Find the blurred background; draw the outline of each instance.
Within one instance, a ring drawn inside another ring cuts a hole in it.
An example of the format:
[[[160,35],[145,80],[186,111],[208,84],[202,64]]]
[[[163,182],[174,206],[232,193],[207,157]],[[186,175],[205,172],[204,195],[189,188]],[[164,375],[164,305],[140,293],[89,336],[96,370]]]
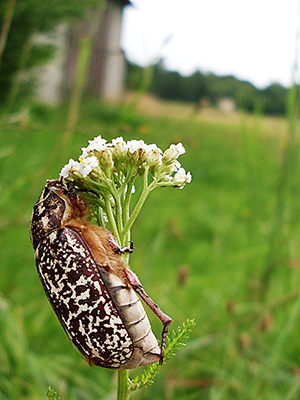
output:
[[[151,387],[131,394],[134,399],[223,399],[298,399],[300,395],[300,258],[299,71],[299,3],[295,0],[212,1],[194,0],[84,0],[0,0],[0,272],[0,400],[44,400],[50,384],[63,400],[115,399],[116,372],[89,366],[73,349],[48,303],[37,274],[29,234],[31,211],[47,179],[57,178],[62,167],[71,157],[76,159],[89,140],[98,134],[109,140],[122,135],[125,140],[142,139],[149,144],[154,142],[164,150],[172,143],[182,142],[187,152],[180,160],[184,168],[192,173],[193,181],[182,190],[166,188],[152,192],[133,230],[132,238],[136,249],[131,258],[131,265],[149,294],[173,320],[174,329],[188,318],[195,319],[196,325],[187,344],[164,366]],[[159,338],[162,324],[149,312],[154,331]],[[131,372],[131,378],[142,372],[138,370]]]

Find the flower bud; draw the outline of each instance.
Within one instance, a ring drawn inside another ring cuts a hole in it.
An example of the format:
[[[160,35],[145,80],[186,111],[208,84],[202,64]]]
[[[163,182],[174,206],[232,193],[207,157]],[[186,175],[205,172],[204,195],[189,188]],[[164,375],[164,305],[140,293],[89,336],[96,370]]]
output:
[[[169,175],[163,175],[162,177],[161,175],[158,181],[158,183],[163,184],[163,186],[166,185],[164,186],[168,186],[170,185],[172,181],[172,177]]]
[[[159,150],[160,149],[152,149],[147,153],[146,158],[146,163],[149,165],[150,169],[160,167],[162,162],[162,156]]]
[[[169,175],[171,176],[176,170],[177,172],[176,163],[174,162],[168,165],[164,165],[163,163],[160,169],[160,173],[164,175]]]
[[[140,148],[134,152],[132,153],[128,152],[128,160],[130,164],[135,166],[138,167],[144,162],[146,157],[146,153],[144,149]]]
[[[143,140],[132,140],[127,142],[128,150],[128,160],[131,165],[137,167],[137,168],[145,161],[146,157],[146,149],[147,145],[145,144]]]
[[[118,138],[112,140],[113,149],[112,154],[113,159],[115,159],[121,162],[125,162],[127,155],[128,147],[126,143],[122,137],[118,137]]]
[[[131,154],[135,153],[137,150],[141,149],[145,149],[146,145],[143,140],[131,140],[127,142],[128,149]]]
[[[179,156],[185,154],[186,151],[183,145],[181,145],[183,144],[179,142],[179,143],[175,145],[173,144],[170,146],[171,148],[174,147],[178,150],[179,154]]]
[[[178,187],[181,189],[183,188],[186,183],[190,183],[192,178],[192,177],[189,171],[187,174],[184,169],[184,168],[181,167],[175,175],[172,180],[172,186],[174,187]]]
[[[181,155],[185,153],[185,150],[182,144],[180,143],[176,144],[178,145],[171,144],[173,145],[170,145],[169,149],[166,150],[163,155],[162,162],[167,165],[171,164],[172,163]]]
[[[99,161],[99,165],[100,167],[104,172],[106,176],[109,176],[112,170],[113,170],[114,164],[112,157],[112,149],[108,148],[105,149],[96,153],[96,155]]]

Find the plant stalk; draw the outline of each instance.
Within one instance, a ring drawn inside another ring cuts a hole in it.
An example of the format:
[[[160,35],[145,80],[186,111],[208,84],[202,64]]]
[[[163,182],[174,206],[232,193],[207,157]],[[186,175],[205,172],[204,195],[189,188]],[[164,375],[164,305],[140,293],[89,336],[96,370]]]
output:
[[[75,80],[71,94],[70,103],[68,114],[65,135],[67,143],[74,132],[76,126],[79,114],[80,105],[83,92],[85,84],[91,57],[92,50],[95,38],[100,27],[102,21],[102,17],[106,7],[106,0],[101,0],[99,8],[97,18],[94,17],[90,22],[89,26],[85,35],[80,39],[76,69],[76,75]]]
[[[140,212],[143,205],[150,192],[155,188],[156,182],[152,182],[148,187],[148,174],[149,168],[146,168],[143,178],[143,189],[140,197],[137,203],[136,204],[134,209],[132,213],[129,218],[124,225],[124,228],[122,232],[122,237],[125,237],[127,233],[131,228],[135,220]]]
[[[4,16],[3,24],[0,36],[0,67],[1,65],[2,58],[7,41],[8,34],[10,29],[13,17],[15,7],[16,3],[16,0],[8,0],[8,2],[6,10]]]
[[[119,370],[118,373],[118,385],[117,400],[128,400],[129,398],[129,388],[128,381],[129,375],[128,370]]]
[[[118,228],[113,212],[109,197],[108,195],[105,200],[106,207],[106,211],[107,217],[111,227],[113,233],[119,245],[121,244],[119,231]]]
[[[28,38],[21,52],[20,62],[19,65],[18,70],[22,72],[26,69],[29,60],[31,55],[34,42],[32,38],[37,31],[37,27],[35,27],[32,32],[30,36]],[[13,83],[10,89],[7,99],[7,115],[11,112],[13,107],[20,92],[21,83],[21,79],[14,79]]]

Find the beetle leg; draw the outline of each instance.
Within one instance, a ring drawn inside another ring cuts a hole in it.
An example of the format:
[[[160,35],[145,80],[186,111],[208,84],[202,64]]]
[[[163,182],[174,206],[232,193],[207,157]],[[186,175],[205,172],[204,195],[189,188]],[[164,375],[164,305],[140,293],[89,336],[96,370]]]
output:
[[[130,246],[128,247],[119,248],[118,246],[118,248],[116,252],[116,253],[120,254],[127,253],[131,253],[129,254],[133,253],[134,248],[135,249],[132,241],[130,241]]]
[[[131,254],[132,253],[134,249],[133,243],[132,241],[128,242],[130,243],[130,247],[126,247],[120,248],[116,240],[112,234],[109,234],[109,243],[112,249],[115,253],[116,254],[121,254],[126,253],[126,252]]]
[[[122,254],[126,252],[131,254],[131,252],[132,254],[134,249],[135,249],[132,241],[128,242],[130,243],[130,246],[128,247],[124,247],[120,249],[120,253]]]
[[[165,343],[166,337],[170,323],[174,320],[162,312],[159,307],[148,295],[143,288],[141,283],[135,273],[128,268],[126,268],[125,273],[129,283],[132,287],[139,295],[150,308],[157,316],[163,324],[161,344],[161,348],[160,359],[159,363],[161,364],[163,363],[165,348]]]

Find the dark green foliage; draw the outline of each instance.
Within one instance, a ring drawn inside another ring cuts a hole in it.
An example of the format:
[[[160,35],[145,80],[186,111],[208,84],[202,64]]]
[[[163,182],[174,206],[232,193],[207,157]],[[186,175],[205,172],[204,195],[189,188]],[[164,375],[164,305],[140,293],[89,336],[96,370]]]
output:
[[[206,100],[213,104],[217,104],[220,99],[227,98],[233,99],[238,109],[249,112],[253,112],[257,110],[263,113],[273,115],[283,115],[286,113],[287,89],[279,84],[273,84],[265,89],[259,89],[249,82],[240,80],[232,76],[225,76],[221,77],[211,73],[204,74],[199,71],[190,76],[185,77],[174,71],[165,70],[161,64],[154,66],[153,82],[150,90],[155,95],[163,99],[174,100],[194,103],[199,106],[201,105],[201,100]],[[142,79],[142,68],[129,63],[128,72],[128,87],[137,90]]]
[[[287,105],[287,90],[279,84],[273,84],[261,91],[262,103],[262,107],[263,111],[267,114],[279,115],[283,115],[286,113]]]
[[[197,102],[201,99],[207,97],[209,94],[207,89],[207,85],[206,81],[205,76],[198,71],[191,76],[183,78],[178,72],[170,71],[166,72],[159,68],[156,68],[153,80],[153,85],[151,90],[157,95],[162,98],[171,100],[175,100],[191,102]]]

